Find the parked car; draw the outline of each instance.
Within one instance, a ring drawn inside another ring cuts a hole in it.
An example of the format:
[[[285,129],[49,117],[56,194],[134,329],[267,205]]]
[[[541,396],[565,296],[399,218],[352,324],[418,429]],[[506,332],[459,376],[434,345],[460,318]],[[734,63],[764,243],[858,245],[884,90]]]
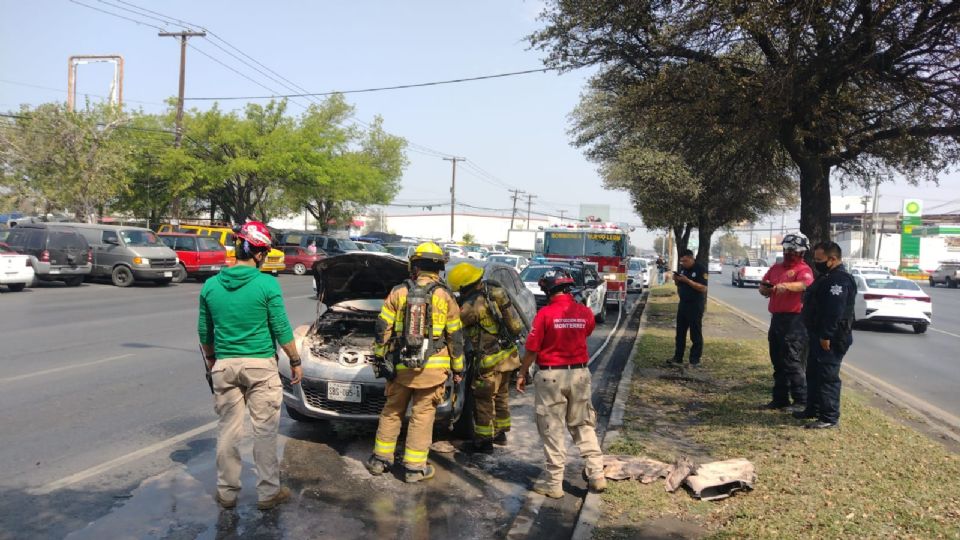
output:
[[[723,269],[722,265],[718,259],[711,258],[708,263],[708,273],[722,273]]]
[[[174,250],[179,261],[179,267],[174,273],[173,282],[181,283],[189,277],[202,281],[218,273],[226,264],[226,250],[215,238],[183,233],[161,233],[157,235],[165,245]]]
[[[519,275],[524,284],[535,296],[538,308],[545,306],[547,302],[547,298],[538,285],[539,279],[549,270],[556,268],[562,268],[569,271],[575,282],[572,292],[576,299],[591,309],[597,322],[602,324],[606,319],[606,297],[607,285],[605,280],[601,279],[594,266],[574,263],[534,263],[526,267]]]
[[[856,323],[873,322],[897,323],[911,325],[915,333],[925,333],[932,319],[932,299],[913,281],[902,277],[865,274],[854,276],[858,287],[854,313]]]
[[[485,248],[481,246],[473,245],[467,245],[462,247],[463,250],[466,255],[466,257],[478,260],[486,260],[490,252]]]
[[[75,230],[83,236],[92,248],[93,269],[90,273],[91,278],[109,278],[116,287],[128,287],[136,281],[151,281],[160,285],[167,285],[172,282],[180,268],[177,254],[160,240],[156,233],[148,229],[139,227],[98,224],[72,223],[57,223],[49,226],[69,230]]]
[[[384,246],[388,253],[395,256],[404,259],[408,259],[414,252],[417,244],[407,243],[391,243]]]
[[[285,259],[286,271],[290,271],[296,275],[303,275],[313,268],[315,263],[327,257],[326,253],[321,250],[311,252],[306,248],[295,246],[286,246],[283,249]]]
[[[320,306],[318,318],[307,330],[302,326],[295,333],[302,360],[303,378],[299,385],[292,385],[288,358],[281,352],[279,364],[285,407],[290,417],[301,422],[316,419],[376,422],[385,403],[385,381],[375,377],[372,369],[375,328],[384,300],[393,287],[409,277],[407,259],[362,252],[329,257],[317,263]],[[456,431],[463,437],[472,436],[472,413],[464,408],[469,387],[466,379],[455,385],[450,377],[444,384],[445,390],[443,398],[437,409],[436,424],[444,427],[456,422]]]
[[[231,266],[236,263],[235,250],[235,236],[233,228],[223,225],[179,224],[181,225],[162,224],[158,229],[159,233],[172,232],[182,232],[204,236],[209,236],[214,238],[226,249],[227,265]],[[260,268],[261,272],[270,273],[274,275],[285,269],[284,254],[278,249],[272,247]]]
[[[960,261],[942,261],[940,265],[929,277],[929,283],[932,288],[941,283],[950,288],[956,288],[960,282]]]
[[[90,273],[93,265],[93,254],[87,241],[76,229],[51,223],[24,223],[11,230],[5,242],[12,251],[30,256],[35,279],[42,281],[62,281],[69,286],[79,286]]]
[[[379,243],[363,241],[353,241],[359,249],[365,252],[380,253],[384,254],[388,253],[385,247]]]
[[[487,262],[491,263],[502,264],[513,268],[518,272],[520,272],[530,264],[530,260],[525,257],[519,255],[503,254],[492,255],[492,254],[487,257]]]
[[[852,275],[881,275],[890,276],[891,272],[887,268],[874,265],[855,265],[850,267],[849,272]]]
[[[15,292],[21,291],[26,287],[33,283],[35,272],[32,265],[31,256],[18,253],[8,247],[0,246],[0,285],[6,285],[10,291]]]
[[[627,265],[627,292],[642,292],[644,287],[649,287],[650,274],[648,265],[646,260],[642,258],[629,258]]]
[[[282,246],[296,246],[308,248],[312,245],[316,248],[318,252],[322,251],[329,256],[337,255],[345,253],[358,252],[363,251],[354,241],[346,238],[339,238],[315,232],[305,231],[285,231],[279,238],[278,244]]]
[[[442,248],[449,258],[450,257],[467,258],[467,254],[462,247],[456,244],[443,244]]]
[[[741,288],[748,284],[759,286],[763,277],[769,269],[768,263],[763,259],[741,259],[735,264],[735,268],[731,275],[731,284]]]

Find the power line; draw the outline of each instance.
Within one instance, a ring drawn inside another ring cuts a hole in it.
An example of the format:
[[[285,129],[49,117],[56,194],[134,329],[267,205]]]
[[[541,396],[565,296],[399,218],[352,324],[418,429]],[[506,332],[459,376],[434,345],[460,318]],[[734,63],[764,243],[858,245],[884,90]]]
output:
[[[40,85],[4,79],[0,79],[0,83],[8,84],[38,89],[53,91],[61,93],[67,93],[66,89]],[[156,102],[143,101],[128,99],[124,96],[124,102],[138,103],[143,104],[164,106],[167,104]],[[108,96],[90,93],[80,92],[84,95],[101,98],[108,99]]]
[[[83,3],[77,0],[68,0],[72,3],[106,14],[132,22],[139,25],[149,26],[162,31],[166,29],[151,23],[135,19],[116,13],[99,8],[98,7]]]
[[[246,100],[322,96],[341,94],[366,93],[443,85],[516,76],[549,71],[554,68],[539,68],[527,70],[446,80],[371,88],[347,90],[341,90],[295,94],[259,96],[232,96],[210,97],[192,97],[186,99],[193,100],[215,100],[219,101],[234,100]]]

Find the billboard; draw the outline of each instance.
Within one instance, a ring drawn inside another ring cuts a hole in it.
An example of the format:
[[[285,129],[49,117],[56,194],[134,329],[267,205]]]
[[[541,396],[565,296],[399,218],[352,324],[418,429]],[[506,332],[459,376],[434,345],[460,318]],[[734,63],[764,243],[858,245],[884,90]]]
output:
[[[901,240],[900,271],[915,272],[919,271],[920,251],[920,237],[912,235],[913,229],[922,226],[922,201],[918,199],[905,199],[903,203],[901,229]]]

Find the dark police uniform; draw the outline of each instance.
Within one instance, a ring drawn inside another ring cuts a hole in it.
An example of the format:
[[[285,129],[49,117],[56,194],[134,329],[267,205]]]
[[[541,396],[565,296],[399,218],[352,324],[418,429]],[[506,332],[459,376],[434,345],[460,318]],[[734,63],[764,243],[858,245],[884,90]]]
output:
[[[699,365],[701,359],[703,348],[702,321],[706,302],[706,294],[699,292],[686,283],[678,283],[677,287],[680,300],[678,306],[675,351],[673,362],[682,364],[686,343],[688,329],[692,343],[689,359],[691,365]],[[700,264],[695,263],[689,270],[681,266],[677,273],[684,276],[695,282],[707,286],[708,274]]]
[[[842,264],[829,271],[820,275],[807,290],[804,297],[803,316],[810,338],[806,373],[808,396],[807,408],[804,412],[810,415],[816,414],[820,421],[834,424],[838,422],[840,414],[841,381],[839,376],[842,359],[853,342],[852,332],[853,312],[857,289],[856,283]],[[830,340],[830,351],[824,351],[820,344],[821,339]]]

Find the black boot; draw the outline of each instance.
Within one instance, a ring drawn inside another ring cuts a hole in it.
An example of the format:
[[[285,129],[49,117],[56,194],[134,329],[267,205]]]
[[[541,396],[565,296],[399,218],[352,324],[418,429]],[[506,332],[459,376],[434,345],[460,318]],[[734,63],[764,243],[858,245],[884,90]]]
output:
[[[482,439],[480,440],[473,440],[469,442],[466,448],[468,452],[473,453],[494,454],[493,439]]]
[[[507,435],[505,431],[501,431],[495,436],[492,442],[496,445],[501,446],[506,446],[508,443]]]

